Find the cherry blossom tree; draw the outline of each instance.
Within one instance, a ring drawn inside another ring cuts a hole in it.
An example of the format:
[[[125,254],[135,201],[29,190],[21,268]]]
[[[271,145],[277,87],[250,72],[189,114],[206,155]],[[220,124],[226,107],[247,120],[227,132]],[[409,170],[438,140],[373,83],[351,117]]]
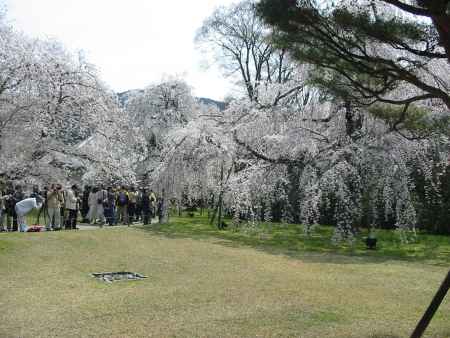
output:
[[[175,77],[169,77],[156,84],[152,84],[143,90],[131,94],[126,103],[125,108],[130,117],[136,132],[140,138],[140,142],[137,151],[140,157],[140,162],[138,170],[141,175],[148,176],[157,164],[159,160],[164,139],[171,129],[185,125],[191,120],[194,112],[196,103],[191,93],[191,88],[182,80]]]
[[[224,203],[224,197],[229,179],[234,167],[234,143],[232,139],[220,125],[210,119],[210,116],[219,116],[217,108],[200,106],[197,118],[192,120],[185,126],[173,129],[167,136],[162,153],[161,160],[153,175],[153,179],[159,187],[159,191],[164,191],[166,195],[179,201],[185,196],[189,199],[194,201],[205,200],[213,196],[213,216],[211,223],[217,217],[217,224],[221,228]]]
[[[81,180],[86,171],[92,171],[94,163],[103,163],[110,173],[117,173],[117,166],[112,165],[110,159],[120,152],[110,146],[129,143],[111,142],[127,130],[120,116],[116,97],[101,82],[94,67],[80,53],[76,55],[68,52],[56,41],[30,39],[14,31],[11,27],[2,22],[0,40],[2,45],[0,59],[0,99],[2,103],[0,110],[0,142],[1,172],[12,179],[33,178],[44,182],[55,181]],[[99,140],[100,135],[110,140],[101,147],[86,147],[87,143],[92,144],[94,140]]]
[[[267,39],[271,31],[256,17],[253,2],[244,2],[225,8],[220,8],[206,20],[199,32],[197,42],[214,48],[216,57],[228,71],[238,73],[246,96],[230,103],[225,112],[194,113],[186,120],[164,127],[166,137],[160,137],[159,163],[153,177],[167,195],[179,200],[185,195],[195,198],[213,193],[218,211],[224,208],[233,215],[236,222],[241,218],[254,221],[275,219],[304,224],[307,234],[312,231],[315,224],[327,223],[336,225],[335,240],[351,240],[362,225],[371,228],[382,226],[396,227],[405,241],[410,240],[422,218],[417,195],[417,177],[420,176],[426,191],[433,192],[433,198],[439,199],[440,177],[447,171],[448,147],[448,126],[445,107],[429,98],[423,98],[413,105],[407,104],[408,114],[403,116],[401,110],[383,105],[366,105],[359,99],[332,90],[318,81],[319,69],[309,64],[293,63],[285,50],[278,51]],[[412,94],[421,96],[412,85],[403,82],[392,89],[384,98],[400,102]],[[420,74],[424,81],[439,81],[443,84],[449,82],[442,76],[425,79],[434,66],[430,62]],[[197,109],[191,106],[191,112]]]
[[[223,215],[232,216],[235,227],[247,223],[254,226],[263,220],[302,223],[307,234],[311,234],[316,224],[335,225],[334,241],[352,241],[362,226],[371,229],[378,227],[397,228],[404,242],[412,241],[417,227],[447,232],[444,226],[426,210],[445,210],[446,181],[449,176],[449,117],[445,100],[423,94],[418,86],[410,81],[397,82],[373,102],[360,91],[350,93],[342,87],[347,80],[310,62],[293,61],[299,56],[286,48],[277,49],[271,29],[257,17],[254,2],[245,1],[228,7],[221,7],[205,21],[197,36],[197,43],[210,47],[227,72],[239,77],[244,96],[230,101],[224,111],[200,103],[192,95],[190,86],[180,78],[169,77],[142,90],[130,92],[122,108],[117,97],[99,79],[96,69],[83,55],[69,52],[56,41],[29,39],[0,20],[0,172],[15,179],[72,180],[94,183],[143,183],[152,185],[162,198],[162,222],[167,222],[169,202],[194,204],[208,200],[212,223],[223,229]],[[442,60],[421,63],[415,75],[418,81],[445,91],[450,84],[450,78],[437,70]],[[396,55],[374,43],[366,46],[373,53],[382,53],[384,61]],[[338,86],[329,86],[335,79]],[[409,102],[410,96],[420,99]],[[425,56],[416,54],[417,61]]]

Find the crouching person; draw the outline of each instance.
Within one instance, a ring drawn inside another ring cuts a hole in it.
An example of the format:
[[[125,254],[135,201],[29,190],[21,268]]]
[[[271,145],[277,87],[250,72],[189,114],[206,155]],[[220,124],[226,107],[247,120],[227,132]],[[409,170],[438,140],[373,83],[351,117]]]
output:
[[[26,216],[28,213],[34,209],[39,209],[43,206],[40,202],[38,205],[36,198],[27,198],[16,203],[15,206],[15,211],[17,216],[17,220],[19,227],[19,231],[22,232],[27,232]]]

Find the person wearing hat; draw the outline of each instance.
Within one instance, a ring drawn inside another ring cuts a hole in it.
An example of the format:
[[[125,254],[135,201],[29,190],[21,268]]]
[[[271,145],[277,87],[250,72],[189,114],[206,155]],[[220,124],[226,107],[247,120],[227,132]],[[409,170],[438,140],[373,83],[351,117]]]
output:
[[[49,189],[47,195],[46,203],[47,207],[48,223],[46,227],[47,231],[56,230],[61,230],[61,208],[64,204],[64,198],[61,185],[57,184],[52,184]]]

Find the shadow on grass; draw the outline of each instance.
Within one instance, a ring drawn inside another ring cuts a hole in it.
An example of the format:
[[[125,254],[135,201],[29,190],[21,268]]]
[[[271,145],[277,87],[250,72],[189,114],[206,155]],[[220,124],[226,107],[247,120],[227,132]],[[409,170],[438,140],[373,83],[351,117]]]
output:
[[[171,238],[189,238],[199,240],[213,240],[217,244],[232,247],[251,247],[272,254],[280,254],[295,258],[321,263],[325,262],[338,264],[355,263],[369,260],[375,263],[380,263],[390,260],[418,261],[441,266],[447,266],[450,261],[450,237],[423,234],[419,234],[416,243],[405,244],[401,243],[396,231],[380,230],[378,234],[378,248],[374,250],[366,250],[364,240],[368,233],[361,232],[353,245],[345,244],[334,245],[331,240],[334,228],[324,226],[318,227],[311,236],[306,236],[301,225],[268,223],[253,227],[243,226],[236,229],[219,230],[208,223],[205,217],[186,218],[176,217],[170,223],[165,225],[155,224],[142,227],[145,231]]]

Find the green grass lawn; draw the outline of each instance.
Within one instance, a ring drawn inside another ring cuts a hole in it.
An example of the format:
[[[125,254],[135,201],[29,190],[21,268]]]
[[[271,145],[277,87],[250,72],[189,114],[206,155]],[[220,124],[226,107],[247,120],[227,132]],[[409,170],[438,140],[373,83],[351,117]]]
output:
[[[206,224],[204,219],[175,218],[170,225],[124,228],[109,228],[92,231],[69,231],[45,233],[10,233],[0,235],[0,337],[315,337],[356,337],[361,338],[408,337],[448,270],[450,263],[450,239],[446,237],[419,235],[416,244],[403,245],[392,232],[379,232],[380,250],[367,253],[359,239],[354,247],[330,245],[331,228],[322,227],[310,238],[305,237],[300,226],[267,224],[258,229],[248,228],[220,231]],[[450,337],[450,297],[447,297],[424,336],[440,338]],[[92,278],[89,273],[123,270],[140,272],[150,277],[141,281],[106,284]]]

